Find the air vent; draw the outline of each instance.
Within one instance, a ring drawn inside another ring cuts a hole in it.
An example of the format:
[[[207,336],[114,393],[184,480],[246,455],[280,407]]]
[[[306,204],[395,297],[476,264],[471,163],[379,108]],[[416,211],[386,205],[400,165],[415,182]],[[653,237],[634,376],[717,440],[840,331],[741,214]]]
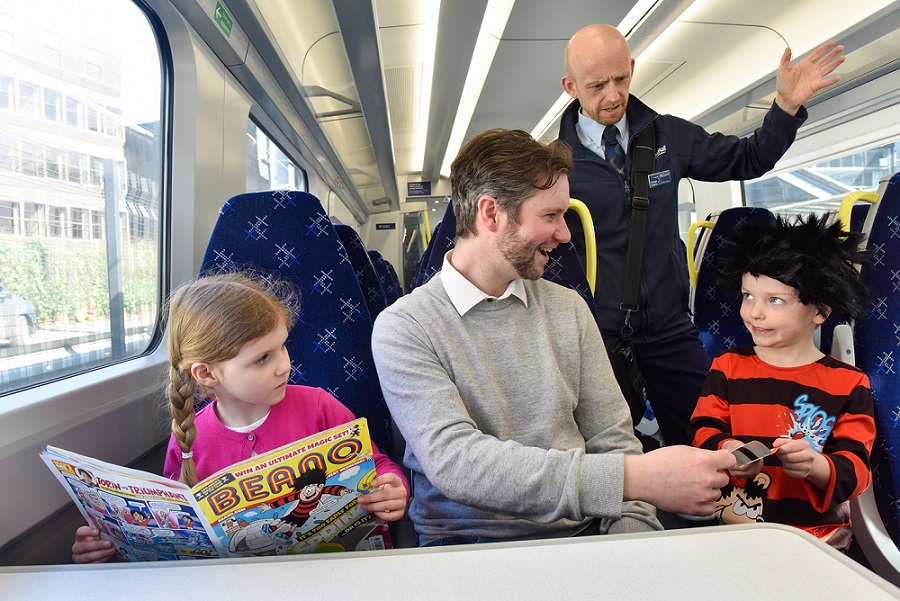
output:
[[[646,94],[671,74],[683,65],[685,61],[675,61],[649,60],[643,61],[638,58],[635,62],[635,71],[631,87],[631,93],[638,97],[641,97]]]
[[[416,120],[416,108],[418,100],[418,66],[407,66],[384,68],[385,83],[387,91],[389,111],[392,128],[396,130],[409,130],[415,128]]]

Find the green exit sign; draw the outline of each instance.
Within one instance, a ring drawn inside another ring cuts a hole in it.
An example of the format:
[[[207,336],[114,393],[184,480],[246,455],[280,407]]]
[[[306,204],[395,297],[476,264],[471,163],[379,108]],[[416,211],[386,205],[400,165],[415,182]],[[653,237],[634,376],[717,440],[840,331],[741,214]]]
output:
[[[234,22],[232,18],[228,13],[227,9],[219,2],[217,1],[214,14],[214,20],[218,25],[226,37],[230,38]]]

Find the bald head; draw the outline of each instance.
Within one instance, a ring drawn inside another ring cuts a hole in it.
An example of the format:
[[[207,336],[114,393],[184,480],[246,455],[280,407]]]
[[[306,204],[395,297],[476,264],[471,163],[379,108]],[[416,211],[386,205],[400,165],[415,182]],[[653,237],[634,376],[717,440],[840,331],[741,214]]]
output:
[[[634,64],[627,41],[616,28],[603,24],[595,24],[583,28],[572,37],[565,50],[565,63],[566,75],[562,79],[562,85],[567,94],[580,101],[582,113],[602,125],[615,124],[625,116]]]
[[[574,79],[573,64],[577,64],[590,57],[596,57],[601,60],[618,55],[625,55],[629,61],[631,59],[630,50],[626,39],[615,27],[605,24],[592,24],[581,29],[571,38],[565,49],[564,58],[565,71],[569,77]]]

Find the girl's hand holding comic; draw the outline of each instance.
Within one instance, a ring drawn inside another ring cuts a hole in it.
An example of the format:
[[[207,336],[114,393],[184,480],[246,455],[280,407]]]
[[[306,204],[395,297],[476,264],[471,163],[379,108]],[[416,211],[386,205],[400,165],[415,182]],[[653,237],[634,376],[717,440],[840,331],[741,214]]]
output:
[[[732,467],[728,471],[733,477],[752,479],[760,472],[763,466],[763,460],[758,460],[739,466]],[[732,439],[722,443],[721,449],[732,451],[741,447],[745,443]]]
[[[378,518],[388,522],[400,520],[404,515],[407,503],[407,492],[400,478],[395,473],[386,473],[374,479],[370,488],[373,492],[360,496],[358,502],[363,509],[372,513]]]
[[[775,440],[773,445],[777,450],[777,457],[781,460],[785,473],[789,476],[801,479],[807,479],[820,488],[826,488],[831,474],[831,466],[829,461],[821,454],[813,450],[808,441],[781,438]]]
[[[109,561],[115,553],[115,549],[111,541],[99,538],[100,533],[97,528],[89,526],[81,526],[76,531],[75,543],[72,548],[72,558],[75,563],[97,563]]]

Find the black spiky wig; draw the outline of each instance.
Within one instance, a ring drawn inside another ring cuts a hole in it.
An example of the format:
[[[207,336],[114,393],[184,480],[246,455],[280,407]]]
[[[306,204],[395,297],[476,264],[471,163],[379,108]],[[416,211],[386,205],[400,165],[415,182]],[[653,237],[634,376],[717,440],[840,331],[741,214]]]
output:
[[[743,274],[748,273],[756,277],[764,275],[796,289],[801,303],[812,305],[826,318],[832,310],[848,319],[858,319],[864,316],[867,290],[855,265],[866,261],[868,253],[861,248],[864,238],[862,233],[843,231],[840,222],[828,223],[828,216],[811,215],[791,218],[778,215],[770,222],[746,222],[734,228],[729,245],[733,255],[718,261],[719,273],[718,282],[728,294],[740,300]]]

